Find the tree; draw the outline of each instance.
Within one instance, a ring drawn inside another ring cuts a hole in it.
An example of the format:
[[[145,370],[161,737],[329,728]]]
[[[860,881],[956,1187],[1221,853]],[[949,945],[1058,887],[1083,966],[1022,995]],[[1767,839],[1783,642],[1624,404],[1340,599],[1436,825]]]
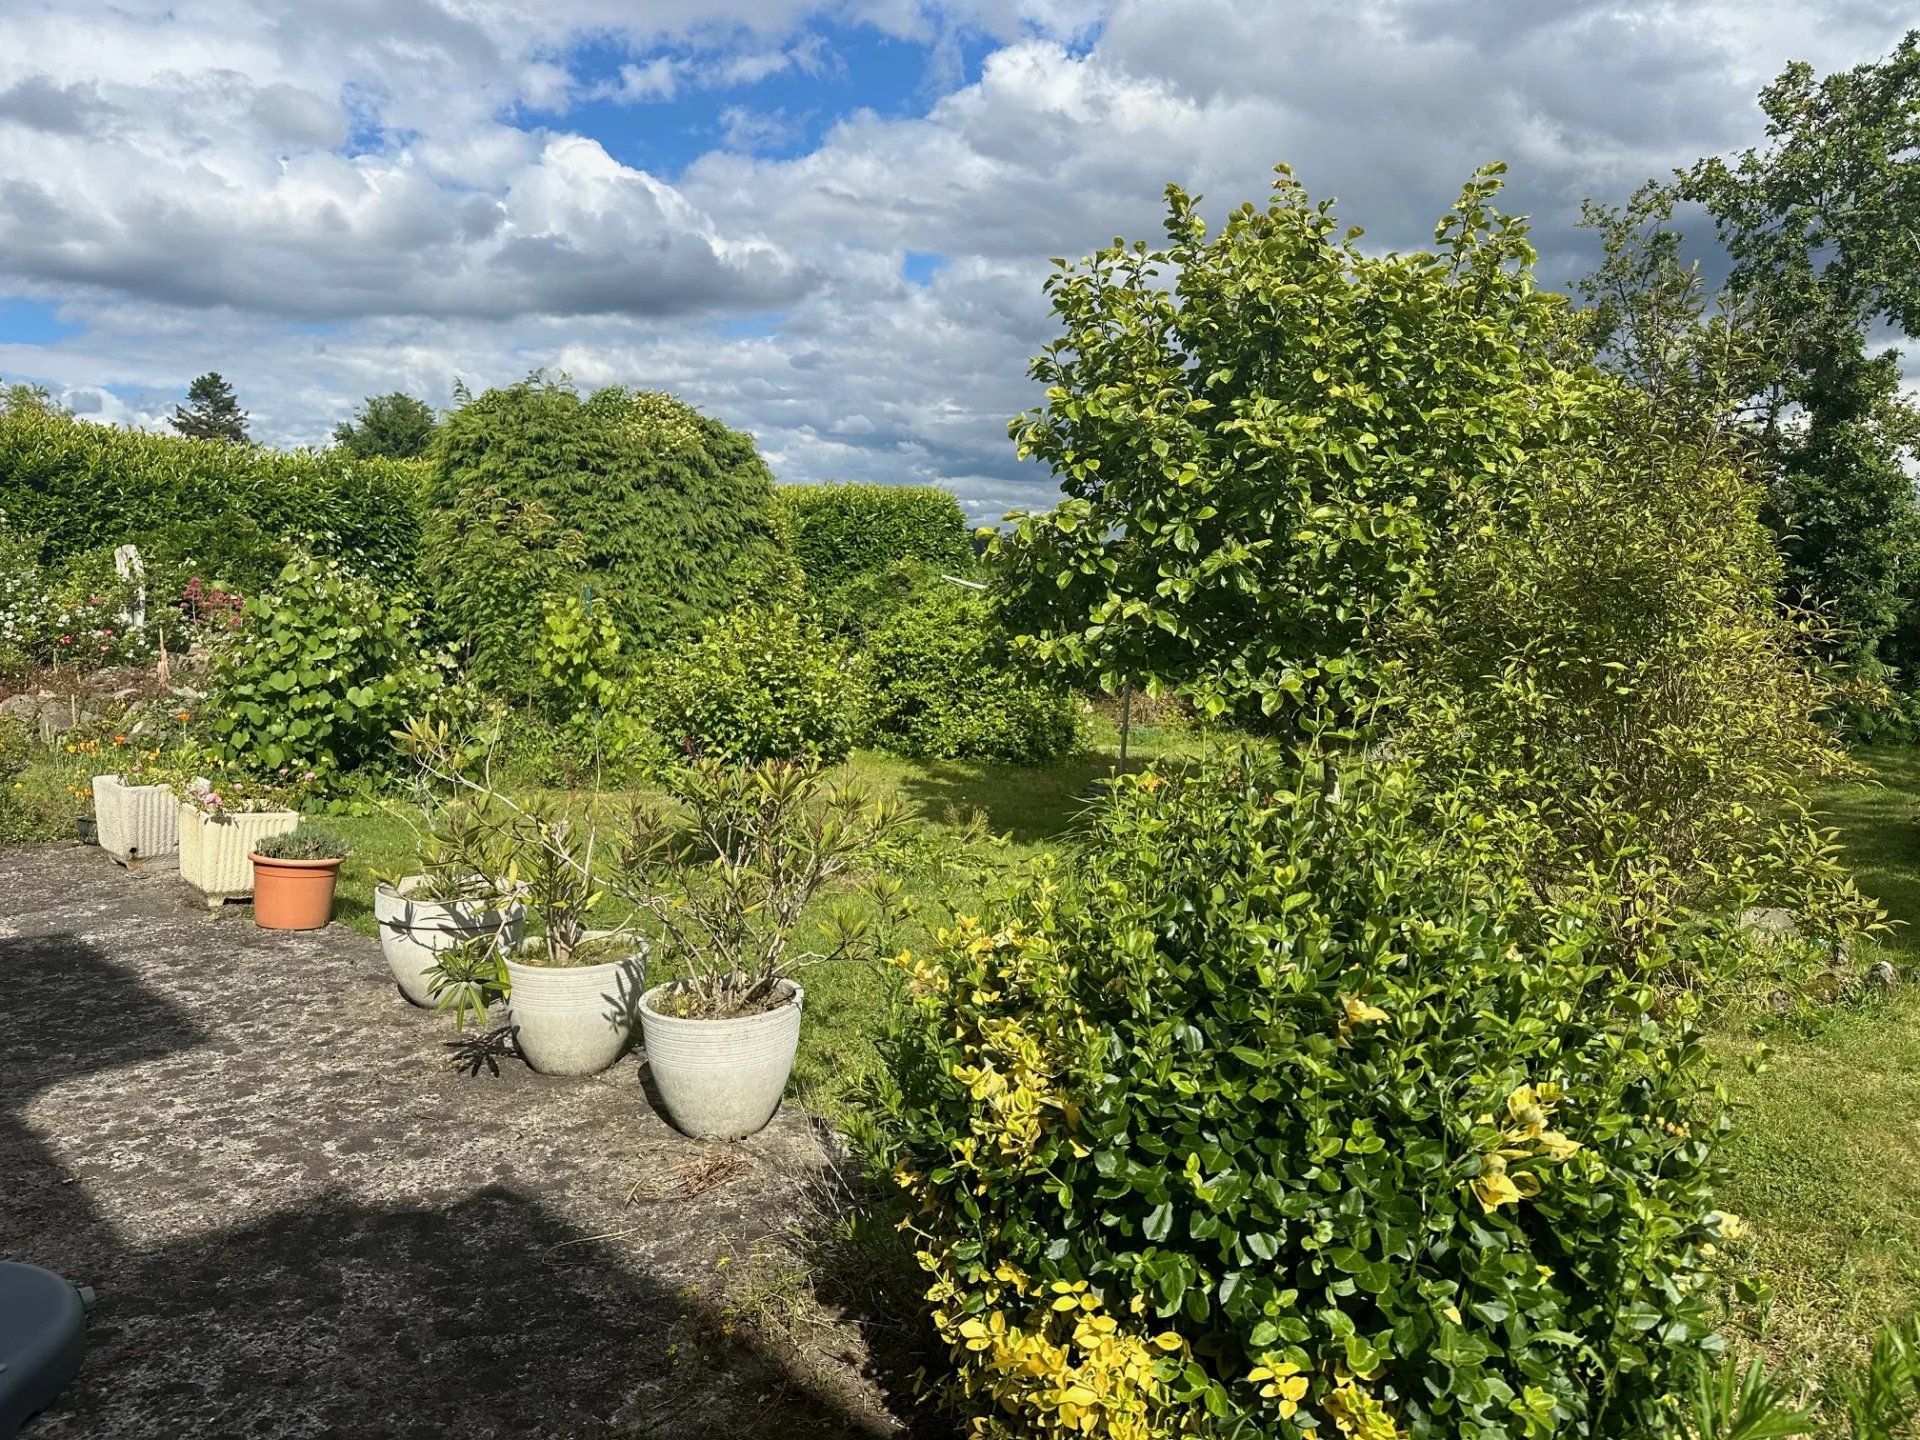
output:
[[[1888,58],[1819,79],[1806,63],[1791,64],[1758,98],[1768,120],[1766,147],[1702,161],[1682,177],[1681,193],[1708,206],[1733,263],[1733,292],[1764,307],[1777,329],[1777,353],[1766,381],[1763,426],[1771,469],[1769,519],[1780,535],[1790,589],[1797,598],[1827,607],[1839,625],[1834,653],[1869,667],[1890,656],[1920,561],[1920,524],[1906,464],[1920,455],[1920,415],[1902,395],[1897,352],[1874,349],[1869,337],[1883,325],[1920,337],[1920,32],[1910,32]]]
[[[232,388],[218,372],[207,372],[194,380],[188,388],[186,405],[176,405],[169,423],[180,434],[191,439],[228,441],[241,444],[250,443],[247,428],[248,415],[242,411]]]
[[[483,493],[491,506],[535,506],[558,530],[579,535],[584,580],[613,607],[625,637],[636,650],[685,633],[748,599],[767,597],[794,578],[793,564],[781,543],[771,476],[748,437],[665,395],[609,388],[584,401],[566,382],[536,377],[473,397],[445,416],[426,490],[429,544]],[[472,617],[449,612],[442,618],[465,631],[473,628]]]
[[[1831,937],[1845,937],[1873,919],[1808,809],[1810,787],[1850,768],[1821,715],[1835,696],[1813,654],[1829,633],[1822,618],[1780,604],[1781,559],[1765,523],[1751,402],[1753,376],[1769,352],[1764,316],[1734,299],[1715,304],[1668,226],[1672,194],[1654,187],[1619,212],[1588,207],[1605,249],[1602,266],[1585,284],[1581,328],[1612,376],[1586,393],[1595,420],[1539,455],[1517,487],[1479,492],[1435,557],[1428,584],[1404,603],[1393,627],[1393,746],[1434,789],[1508,843],[1538,893],[1576,902],[1608,923],[1622,957],[1690,966],[1696,957],[1672,951],[1691,932],[1669,925],[1676,913],[1703,916],[1691,938],[1718,943],[1703,917],[1731,917],[1750,904],[1782,905]]]
[[[996,605],[1026,660],[1077,682],[1185,690],[1205,712],[1269,718],[1277,726],[1349,711],[1368,694],[1376,628],[1406,588],[1419,586],[1431,544],[1469,491],[1499,486],[1576,416],[1581,379],[1555,358],[1564,302],[1536,289],[1525,223],[1492,208],[1503,166],[1480,171],[1436,229],[1436,253],[1369,255],[1282,167],[1268,207],[1242,206],[1211,236],[1190,195],[1169,186],[1166,249],[1117,243],[1046,282],[1063,334],[1032,363],[1046,400],[1011,426],[1021,453],[1051,463],[1067,497],[1046,514],[1020,514],[994,547]]]
[[[411,459],[424,455],[436,429],[436,415],[427,403],[400,390],[383,395],[366,397],[351,421],[342,421],[333,429],[332,438],[338,446],[361,458]]]

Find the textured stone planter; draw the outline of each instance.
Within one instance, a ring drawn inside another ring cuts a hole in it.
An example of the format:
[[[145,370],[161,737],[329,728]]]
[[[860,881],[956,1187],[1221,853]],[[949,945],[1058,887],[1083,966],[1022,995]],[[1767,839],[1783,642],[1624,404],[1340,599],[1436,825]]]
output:
[[[94,776],[92,783],[99,845],[121,864],[173,854],[178,850],[178,802],[168,785],[126,786],[117,775]]]
[[[641,997],[640,1010],[648,1064],[669,1122],[692,1138],[735,1140],[762,1130],[778,1109],[797,1054],[804,994],[800,985],[782,980],[781,991],[790,1002],[760,1014],[725,1020],[687,1019],[661,1014],[653,1005],[670,987],[656,986]]]
[[[405,876],[397,885],[380,884],[374,892],[374,912],[384,957],[402,994],[410,1003],[423,1008],[436,1007],[430,986],[439,955],[450,948],[493,934],[507,950],[519,945],[524,924],[524,907],[517,903],[498,910],[476,902],[443,902],[411,898],[411,892],[426,881],[425,875]]]
[[[252,851],[266,838],[294,830],[300,821],[295,811],[273,811],[212,816],[191,805],[178,804],[179,860],[181,877],[198,892],[210,908],[217,908],[227,900],[248,898],[252,893],[253,879]]]
[[[612,1065],[630,1045],[637,1026],[639,997],[644,984],[646,958],[643,942],[635,940],[635,951],[624,960],[589,966],[554,967],[523,964],[508,956],[505,963],[510,982],[507,1006],[518,1049],[531,1068],[543,1074],[573,1076],[591,1075]]]

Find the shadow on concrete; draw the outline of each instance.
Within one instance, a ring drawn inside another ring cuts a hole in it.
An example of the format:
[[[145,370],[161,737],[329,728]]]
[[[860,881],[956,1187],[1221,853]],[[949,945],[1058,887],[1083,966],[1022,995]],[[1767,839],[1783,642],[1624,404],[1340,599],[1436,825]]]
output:
[[[790,1440],[896,1432],[889,1418],[850,1404],[749,1337],[694,1355],[680,1337],[729,1333],[731,1327],[698,1299],[649,1284],[615,1237],[583,1235],[536,1200],[490,1184],[446,1205],[374,1207],[343,1194],[314,1194],[242,1224],[198,1235],[129,1240],[103,1219],[84,1181],[66,1173],[21,1113],[47,1086],[104,1070],[126,1070],[126,1105],[142,1106],[141,1065],[205,1045],[208,1037],[168,1000],[86,941],[69,934],[0,941],[6,996],[0,1030],[0,1252],[92,1285],[99,1295],[83,1372],[58,1405],[29,1426],[28,1436],[449,1437],[777,1436]]]

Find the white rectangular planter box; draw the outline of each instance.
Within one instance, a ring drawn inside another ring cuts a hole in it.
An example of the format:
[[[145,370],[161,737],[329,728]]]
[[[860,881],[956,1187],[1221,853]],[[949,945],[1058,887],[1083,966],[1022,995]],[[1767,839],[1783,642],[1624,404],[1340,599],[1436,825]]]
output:
[[[300,818],[295,811],[277,811],[211,816],[192,805],[178,804],[180,874],[185,881],[199,892],[210,908],[218,908],[225,900],[250,898],[253,887],[252,851],[264,839],[296,829]]]
[[[118,775],[99,775],[92,779],[99,845],[121,864],[171,855],[178,849],[178,801],[168,785],[123,785]]]

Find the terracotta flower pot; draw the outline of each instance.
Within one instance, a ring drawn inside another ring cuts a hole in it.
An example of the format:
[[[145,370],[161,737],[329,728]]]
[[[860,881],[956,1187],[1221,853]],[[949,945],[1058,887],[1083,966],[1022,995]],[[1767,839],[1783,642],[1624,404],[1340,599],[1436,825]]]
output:
[[[323,929],[330,920],[338,874],[343,859],[296,860],[267,858],[254,852],[251,856],[254,872],[254,919],[259,928],[295,931]]]

